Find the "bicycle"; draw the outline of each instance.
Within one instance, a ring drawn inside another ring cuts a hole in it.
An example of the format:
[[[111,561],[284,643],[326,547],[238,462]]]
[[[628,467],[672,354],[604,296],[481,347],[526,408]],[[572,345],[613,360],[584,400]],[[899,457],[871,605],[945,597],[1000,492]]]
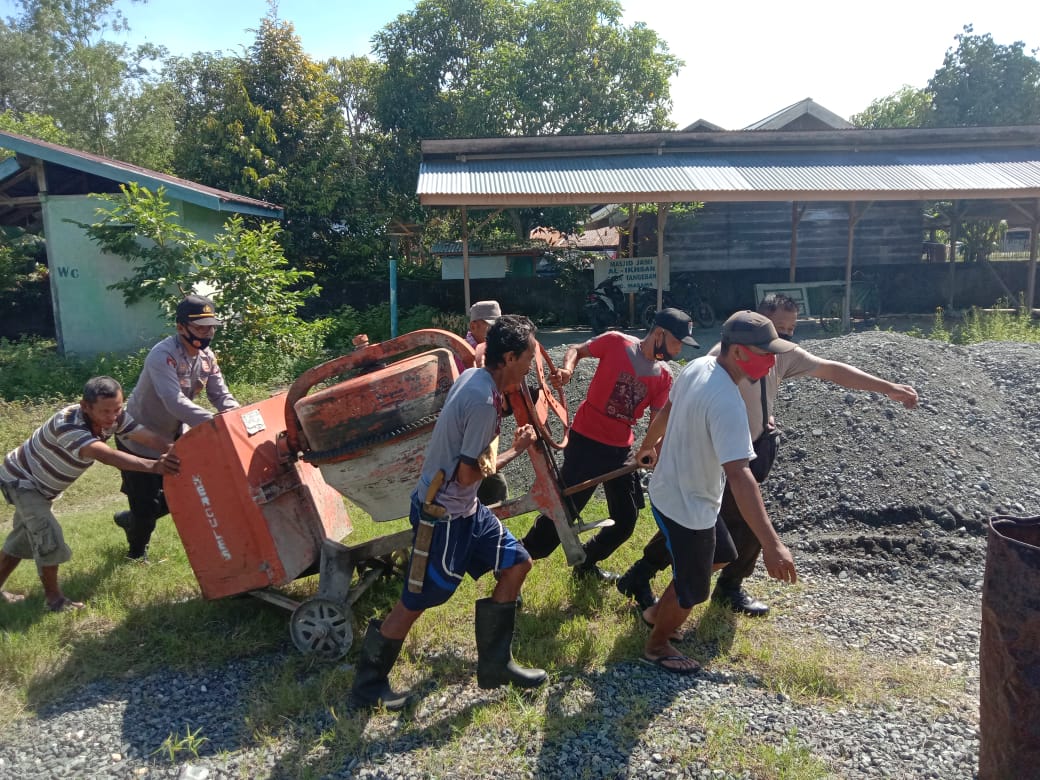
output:
[[[876,324],[880,311],[879,290],[876,281],[861,277],[852,279],[850,299],[850,328],[853,320],[857,319],[867,323],[872,321]],[[837,291],[827,298],[820,311],[819,322],[821,329],[827,332],[838,332],[842,327],[845,296],[844,290],[845,284],[837,285]]]

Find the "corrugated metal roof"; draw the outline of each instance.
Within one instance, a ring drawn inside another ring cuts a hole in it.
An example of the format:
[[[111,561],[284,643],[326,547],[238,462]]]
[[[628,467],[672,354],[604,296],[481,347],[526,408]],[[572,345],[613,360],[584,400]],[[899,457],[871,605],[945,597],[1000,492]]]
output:
[[[133,182],[153,190],[162,186],[177,198],[212,210],[249,214],[277,219],[282,219],[283,209],[278,205],[228,192],[120,161],[8,132],[0,131],[0,145],[21,155],[42,160],[48,163],[86,172],[115,182],[126,183]]]
[[[974,128],[910,131],[757,132],[648,134],[645,138],[620,135],[616,150],[610,149],[610,136],[525,139],[483,139],[424,142],[417,190],[424,205],[519,206],[558,204],[585,205],[620,202],[729,201],[843,201],[1040,198],[1040,127],[1020,128]]]

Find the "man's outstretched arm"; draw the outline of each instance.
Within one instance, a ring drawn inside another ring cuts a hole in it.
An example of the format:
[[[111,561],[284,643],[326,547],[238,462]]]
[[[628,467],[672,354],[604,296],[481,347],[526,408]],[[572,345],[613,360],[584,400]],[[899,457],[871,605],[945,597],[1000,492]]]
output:
[[[849,389],[876,392],[887,396],[894,401],[901,403],[907,408],[916,408],[918,401],[917,391],[910,385],[893,383],[870,374],[850,365],[835,361],[825,360],[810,375],[833,382]]]

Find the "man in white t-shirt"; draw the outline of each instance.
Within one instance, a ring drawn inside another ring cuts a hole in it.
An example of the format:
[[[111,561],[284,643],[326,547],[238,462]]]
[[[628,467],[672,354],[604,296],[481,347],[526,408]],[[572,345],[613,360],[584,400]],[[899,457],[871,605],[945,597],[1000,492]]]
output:
[[[780,540],[769,519],[749,463],[754,456],[746,408],[738,387],[744,378],[757,382],[774,364],[776,354],[794,350],[794,343],[780,339],[770,319],[756,312],[744,311],[732,315],[722,326],[720,355],[703,357],[687,365],[674,382],[666,409],[652,422],[636,458],[641,464],[656,466],[649,487],[652,513],[673,557],[673,579],[658,602],[642,613],[652,630],[644,648],[643,660],[675,674],[690,674],[700,669],[697,662],[676,650],[669,641],[695,605],[708,599],[713,569],[735,558],[737,554],[719,514],[724,488],[728,484],[744,518],[761,543],[764,562],[770,577],[793,583],[798,577],[791,553]]]
[[[756,457],[752,462],[752,471],[761,485],[768,476],[777,452],[775,444],[776,426],[773,412],[780,382],[797,377],[816,377],[849,389],[868,391],[884,395],[910,409],[915,408],[918,402],[917,392],[912,386],[888,381],[847,364],[821,358],[798,347],[777,357],[774,367],[758,382],[741,381],[739,387],[747,412]],[[721,571],[711,598],[736,612],[755,617],[769,613],[768,605],[744,591],[743,582],[755,569],[760,549],[757,537],[744,521],[728,487],[724,493],[720,512],[737,552],[737,557]],[[659,572],[667,569],[671,562],[663,536],[657,533],[644,548],[643,554],[617,582],[618,591],[634,598],[644,611],[655,601],[650,580]],[[798,304],[786,295],[767,296],[759,305],[758,312],[769,318],[781,339],[792,340],[797,322]],[[717,355],[721,345],[716,345],[708,354]]]

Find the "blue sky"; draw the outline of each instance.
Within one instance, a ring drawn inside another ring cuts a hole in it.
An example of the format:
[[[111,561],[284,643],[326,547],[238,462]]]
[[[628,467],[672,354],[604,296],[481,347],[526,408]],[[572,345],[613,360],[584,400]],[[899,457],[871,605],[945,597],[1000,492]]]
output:
[[[860,5],[833,0],[702,2],[696,0],[623,0],[626,25],[641,20],[660,35],[687,65],[672,81],[673,120],[681,127],[701,117],[729,129],[740,128],[808,96],[845,118],[907,83],[921,88],[942,64],[943,56],[965,24],[973,23],[976,33],[990,33],[1000,45],[1023,40],[1028,51],[1040,47],[1040,4],[1015,0],[946,0],[939,4],[913,0],[878,0]],[[222,50],[236,52],[253,41],[253,30],[268,10],[266,0],[151,0],[144,4],[119,1],[131,25],[130,43],[149,41],[163,45],[176,54]],[[314,58],[369,54],[371,36],[399,14],[413,9],[414,0],[280,0],[279,17],[293,22],[305,50]],[[6,17],[15,11],[13,0],[0,0],[0,14]]]

